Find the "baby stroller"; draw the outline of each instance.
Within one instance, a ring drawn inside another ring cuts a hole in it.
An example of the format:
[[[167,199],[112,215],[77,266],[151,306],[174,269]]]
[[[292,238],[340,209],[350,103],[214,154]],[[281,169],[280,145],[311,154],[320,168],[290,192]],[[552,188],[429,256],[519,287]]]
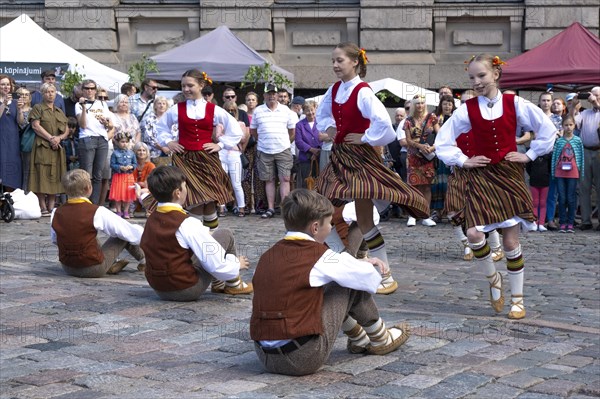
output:
[[[1,178],[0,180],[0,216],[6,223],[10,223],[15,218],[15,213],[13,205],[14,201],[9,193],[4,193],[4,189]]]

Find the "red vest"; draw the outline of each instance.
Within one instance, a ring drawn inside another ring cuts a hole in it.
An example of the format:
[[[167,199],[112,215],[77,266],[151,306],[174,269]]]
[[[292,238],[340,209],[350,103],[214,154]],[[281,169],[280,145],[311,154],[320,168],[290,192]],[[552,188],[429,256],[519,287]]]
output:
[[[140,246],[144,252],[146,260],[145,276],[149,284],[153,289],[163,292],[178,291],[191,287],[197,283],[199,278],[192,261],[193,251],[180,246],[175,235],[180,226],[188,216],[178,211],[163,213],[156,211],[151,214],[147,220],[141,240]]]
[[[491,164],[499,163],[510,152],[517,151],[516,142],[516,112],[514,104],[514,95],[510,94],[502,95],[503,115],[499,118],[492,120],[486,120],[482,117],[477,97],[467,100],[466,104],[470,121],[472,126],[471,137],[471,145],[475,150],[473,155],[483,155],[491,159]]]
[[[83,203],[67,203],[60,206],[55,212],[52,222],[52,226],[57,236],[57,243],[59,255],[59,261],[66,266],[74,268],[82,268],[100,264],[104,261],[104,255],[97,241],[97,231],[93,223],[94,216],[99,206],[85,202]]]
[[[179,142],[187,151],[199,151],[203,150],[203,145],[207,143],[212,143],[213,125],[215,105],[210,102],[206,104],[205,115],[204,119],[197,120],[189,118],[187,115],[187,101],[178,103]]]
[[[333,86],[332,91],[332,115],[336,122],[337,133],[334,140],[335,143],[340,144],[344,142],[344,137],[349,133],[363,133],[370,127],[370,120],[363,117],[358,107],[357,100],[359,90],[365,87],[370,87],[367,83],[363,82],[359,83],[353,90],[348,100],[343,104],[338,104],[335,100],[341,81],[337,81]]]
[[[253,278],[254,291],[252,313],[250,323],[250,335],[253,340],[273,340],[292,339],[308,335],[318,335],[323,333],[322,319],[323,287],[311,287],[309,280],[310,273],[315,264],[327,249],[326,245],[308,240],[281,240],[261,256]]]
[[[470,158],[475,155],[474,154],[474,148],[472,144],[472,131],[469,131],[469,132],[461,134],[461,135],[457,137],[456,142],[457,147],[468,157]]]

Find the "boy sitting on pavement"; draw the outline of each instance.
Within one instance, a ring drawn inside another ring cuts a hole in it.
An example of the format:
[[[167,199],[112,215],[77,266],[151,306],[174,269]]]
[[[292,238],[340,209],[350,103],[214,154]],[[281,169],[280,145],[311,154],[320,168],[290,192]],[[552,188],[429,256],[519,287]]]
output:
[[[58,246],[59,258],[62,267],[67,274],[78,277],[91,278],[101,277],[107,274],[117,274],[127,265],[129,261],[116,259],[125,248],[135,259],[139,261],[138,270],[142,270],[145,266],[144,254],[138,245],[143,231],[142,226],[131,224],[124,220],[106,208],[94,204],[88,199],[92,192],[92,185],[89,173],[81,169],[76,169],[66,173],[62,179],[62,183],[69,200],[52,213],[51,224],[51,241]],[[108,240],[101,246],[97,238],[98,230],[110,236]]]
[[[176,167],[162,165],[153,170],[147,178],[148,189],[158,202],[156,210],[148,217],[141,241],[147,260],[145,275],[150,285],[161,299],[175,301],[192,301],[198,299],[212,281],[212,292],[235,295],[253,293],[252,284],[246,284],[240,279],[239,268],[247,268],[247,259],[243,257],[237,258],[235,250],[235,243],[232,231],[225,229],[217,229],[211,234],[201,221],[191,216],[182,209],[188,193],[184,174]]]
[[[253,279],[255,289],[250,327],[250,334],[255,343],[255,350],[261,362],[269,372],[290,375],[304,375],[316,372],[328,358],[340,329],[348,336],[347,349],[352,353],[365,353],[383,355],[394,351],[408,339],[409,333],[406,328],[394,327],[387,329],[372,297],[381,281],[381,276],[375,266],[386,272],[387,266],[380,259],[359,260],[347,253],[336,253],[323,244],[331,229],[333,207],[329,200],[313,191],[298,189],[291,192],[282,203],[282,214],[287,231],[286,236],[263,254],[257,266]]]

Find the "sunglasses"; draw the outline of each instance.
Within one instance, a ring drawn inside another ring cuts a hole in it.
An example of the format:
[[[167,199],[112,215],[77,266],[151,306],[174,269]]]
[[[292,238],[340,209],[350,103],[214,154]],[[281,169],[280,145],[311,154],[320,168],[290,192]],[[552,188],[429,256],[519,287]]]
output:
[[[158,86],[146,86],[149,88],[153,90],[157,90],[158,88]]]
[[[225,99],[232,99],[236,98],[236,95],[227,95],[229,96],[224,96]]]
[[[96,87],[83,87],[84,90],[96,90]]]
[[[98,96],[98,99],[101,100],[107,100],[110,98],[107,96]]]

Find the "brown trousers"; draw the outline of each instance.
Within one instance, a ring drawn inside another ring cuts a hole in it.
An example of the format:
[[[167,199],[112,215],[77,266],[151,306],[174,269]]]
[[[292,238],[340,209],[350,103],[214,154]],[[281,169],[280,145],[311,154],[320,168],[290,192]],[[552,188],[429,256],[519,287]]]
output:
[[[156,294],[163,300],[172,301],[178,301],[185,302],[197,300],[207,289],[213,278],[207,271],[203,269],[195,254],[192,259],[192,260],[197,272],[199,279],[197,283],[193,286],[182,290],[165,292],[155,290]],[[212,233],[213,238],[224,248],[227,254],[237,255],[233,233],[229,229],[219,228]]]
[[[265,353],[259,344],[255,342],[255,350],[260,361],[268,372],[272,373],[298,376],[315,373],[327,360],[332,350],[342,324],[348,314],[361,325],[371,325],[379,319],[379,312],[371,294],[364,291],[359,291],[342,287],[334,283],[330,283],[325,287],[322,311],[323,334],[317,336],[292,352],[269,354]]]
[[[137,261],[144,259],[144,253],[138,245],[134,245],[119,238],[115,237],[110,237],[101,247],[104,257],[103,263],[97,265],[93,265],[88,267],[78,268],[71,267],[61,264],[64,271],[71,276],[86,278],[96,278],[104,276],[124,249],[127,250]]]

